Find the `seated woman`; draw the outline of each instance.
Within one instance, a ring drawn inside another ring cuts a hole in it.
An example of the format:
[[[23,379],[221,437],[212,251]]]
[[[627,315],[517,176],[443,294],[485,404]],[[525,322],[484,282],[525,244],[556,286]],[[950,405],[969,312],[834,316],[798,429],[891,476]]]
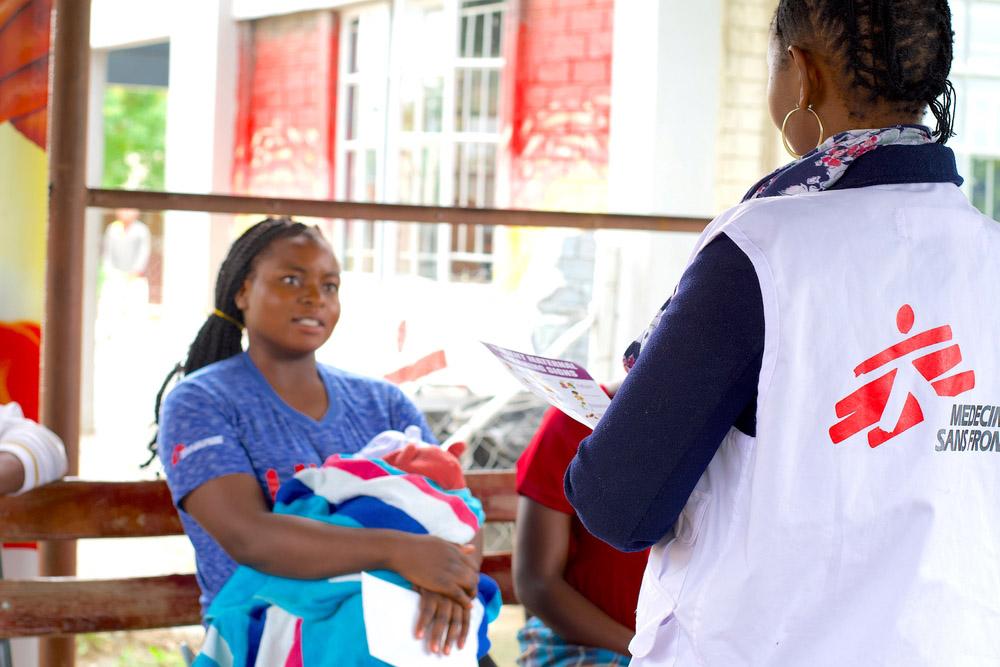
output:
[[[20,406],[17,402],[0,405],[0,495],[20,494],[47,483],[60,479],[66,472],[67,460],[64,446],[60,438],[47,428],[24,417]]]
[[[537,432],[517,463],[517,490],[520,495],[513,567],[518,597],[532,616],[518,635],[522,653],[517,663],[523,667],[616,666],[629,664],[628,645],[635,631],[635,612],[639,590],[648,552],[622,554],[589,534],[578,519],[563,491],[564,474],[581,441],[590,434],[590,429],[552,407],[546,413]]]
[[[328,243],[316,229],[285,219],[268,219],[250,228],[234,242],[220,269],[215,294],[215,307],[190,347],[186,362],[167,378],[163,388],[178,371],[186,376],[156,408],[159,420],[158,449],[181,521],[194,547],[204,610],[240,564],[250,566],[261,573],[295,579],[327,579],[364,570],[390,570],[419,588],[426,607],[434,610],[426,636],[430,650],[444,652],[464,641],[459,632],[468,625],[471,604],[476,593],[481,558],[474,544],[458,545],[436,537],[383,529],[359,530],[272,512],[272,500],[280,485],[304,467],[318,466],[331,455],[357,453],[378,433],[419,425],[424,441],[434,442],[424,418],[398,388],[382,381],[360,377],[316,362],[315,352],[330,336],[340,317],[340,267]],[[249,349],[241,348],[245,328]]]

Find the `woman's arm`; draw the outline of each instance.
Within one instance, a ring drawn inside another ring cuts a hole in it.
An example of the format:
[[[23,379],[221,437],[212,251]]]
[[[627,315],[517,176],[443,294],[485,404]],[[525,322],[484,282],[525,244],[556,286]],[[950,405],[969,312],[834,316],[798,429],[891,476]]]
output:
[[[431,536],[417,535],[390,530],[360,529],[336,526],[304,518],[271,513],[254,476],[246,474],[229,474],[207,481],[186,496],[182,502],[183,507],[220,545],[237,562],[271,575],[304,579],[319,579],[372,569],[389,569],[398,573],[416,586],[445,595],[463,606],[469,606],[476,593],[478,582],[478,561],[471,546],[459,546]]]
[[[63,443],[52,431],[34,421],[23,418],[20,408],[17,404],[9,404],[0,411],[0,494],[23,492],[59,479],[66,473],[67,459]]]
[[[731,239],[722,234],[704,248],[685,273],[656,330],[645,343],[638,359],[591,436],[583,441],[565,476],[565,492],[589,532],[622,551],[639,551],[656,543],[669,531],[727,432],[734,425],[749,434],[754,434],[754,407],[764,343],[763,307],[759,283],[752,263]]]
[[[0,495],[4,495],[15,492],[22,488],[24,481],[25,470],[18,458],[12,454],[5,452],[0,452]]]
[[[513,566],[514,582],[518,596],[525,607],[540,618],[545,624],[566,641],[580,645],[606,648],[628,656],[628,645],[633,635],[632,631],[614,620],[577,591],[564,579],[572,517],[522,496],[519,501]]]

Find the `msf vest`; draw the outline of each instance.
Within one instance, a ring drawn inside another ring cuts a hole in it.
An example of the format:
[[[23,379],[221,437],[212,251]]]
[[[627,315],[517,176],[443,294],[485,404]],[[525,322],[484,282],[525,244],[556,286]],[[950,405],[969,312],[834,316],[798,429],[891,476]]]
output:
[[[705,233],[699,248],[719,234],[726,234],[749,256],[759,278],[765,315],[765,346],[759,384],[756,438],[731,430],[703,476],[669,537],[653,548],[642,586],[632,651],[634,667],[668,666],[841,667],[845,665],[919,667],[1000,665],[1000,304],[1000,225],[976,212],[954,184],[885,185],[750,201],[722,215]]]

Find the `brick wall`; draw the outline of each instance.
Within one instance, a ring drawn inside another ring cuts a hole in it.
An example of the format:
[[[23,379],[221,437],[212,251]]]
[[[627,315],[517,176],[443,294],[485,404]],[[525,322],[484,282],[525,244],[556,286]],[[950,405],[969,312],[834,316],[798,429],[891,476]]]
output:
[[[521,0],[514,82],[510,167],[510,202],[513,207],[557,210],[606,211],[608,204],[608,154],[610,110],[613,0]],[[561,284],[539,301],[538,308],[544,317],[532,333],[537,349],[544,349],[568,327],[585,316],[591,299],[595,243],[592,232],[547,232],[540,230],[511,230],[511,236],[519,235],[527,246],[536,237],[539,243],[558,243],[556,269],[561,273]],[[582,339],[562,356],[586,363],[587,337]]]
[[[721,211],[736,204],[750,186],[781,161],[780,143],[768,112],[766,97],[767,76],[766,57],[770,21],[777,4],[776,0],[725,0],[724,5],[722,87],[718,146],[716,152],[716,182],[715,199],[716,209]]]
[[[521,5],[512,120],[511,163],[511,204],[517,207],[584,210],[606,210],[611,71],[613,0],[522,0]]]
[[[335,104],[338,43],[337,16],[330,12],[309,12],[261,19],[243,25],[241,39],[239,95],[233,177],[233,192],[243,194],[307,197],[327,197],[333,194],[333,163]]]

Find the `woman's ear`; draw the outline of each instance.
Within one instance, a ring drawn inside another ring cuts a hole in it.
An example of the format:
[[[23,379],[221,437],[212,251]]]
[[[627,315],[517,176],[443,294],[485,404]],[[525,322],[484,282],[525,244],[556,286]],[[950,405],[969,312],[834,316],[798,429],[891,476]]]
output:
[[[788,47],[788,54],[792,61],[792,65],[798,74],[799,82],[799,96],[798,101],[799,107],[804,109],[811,105],[819,105],[822,88],[822,79],[821,74],[812,55],[799,47],[794,45]]]
[[[234,302],[239,310],[244,311],[247,309],[247,298],[246,294],[248,290],[249,283],[249,279],[246,279],[241,287],[234,297]]]

